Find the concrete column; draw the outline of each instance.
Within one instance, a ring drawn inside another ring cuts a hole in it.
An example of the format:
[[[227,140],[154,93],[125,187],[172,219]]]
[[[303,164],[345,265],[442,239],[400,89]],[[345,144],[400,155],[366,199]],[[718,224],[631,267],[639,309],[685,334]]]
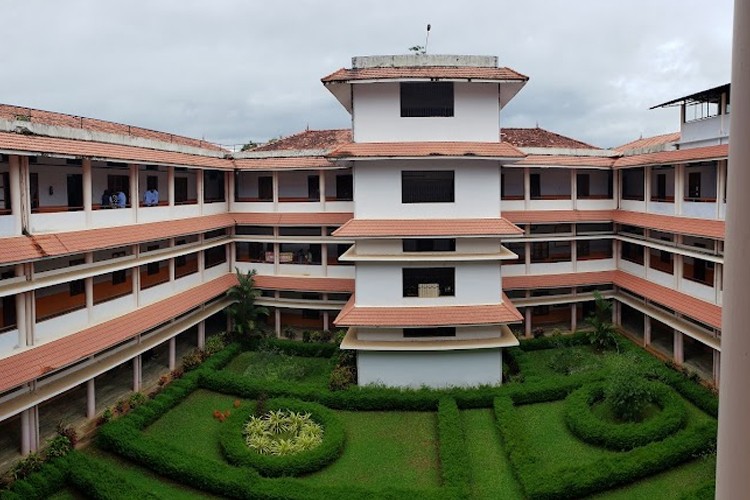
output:
[[[651,196],[651,171],[652,167],[647,165],[644,169],[644,197],[645,211],[648,213],[650,204]]]
[[[93,191],[92,164],[90,158],[82,158],[82,179],[83,199],[83,203],[87,227],[90,226],[92,217]]]
[[[35,290],[24,293],[26,297],[25,302],[26,313],[25,313],[27,329],[26,330],[26,345],[31,346],[35,344],[35,335],[36,315]]]
[[[571,250],[571,262],[573,269],[574,272],[577,271],[577,241],[575,240],[570,240]]]
[[[10,155],[8,159],[9,161],[9,181],[11,204],[11,210],[14,220],[14,234],[20,235],[23,227],[22,208],[22,186],[20,160],[18,155]]]
[[[176,279],[175,274],[176,265],[175,267],[175,257],[168,259],[169,275],[169,280],[173,282]],[[168,243],[170,248],[175,249],[175,238],[170,238]]]
[[[274,274],[279,274],[279,260],[280,244],[278,243],[273,243],[274,261]],[[277,232],[278,228],[275,228],[275,233]]]
[[[230,314],[226,314],[226,332],[232,332],[233,330],[233,322],[232,317]]]
[[[171,166],[167,167],[168,179],[167,194],[168,200],[168,204],[171,208],[175,206],[175,167]]]
[[[652,340],[651,339],[651,319],[648,315],[644,314],[644,319],[643,338],[644,346],[651,345]]]
[[[203,213],[204,197],[204,170],[198,169],[196,175],[196,189],[197,201],[199,209],[199,213],[201,214]]]
[[[132,268],[132,291],[135,302],[137,308],[140,304],[140,277],[141,275],[140,270],[140,266],[136,266]],[[133,254],[137,261],[140,252],[140,248],[137,244],[133,246]]]
[[[750,320],[750,309],[747,305],[747,292],[750,281],[750,268],[745,261],[750,251],[750,226],[747,222],[747,215],[750,211],[750,197],[746,196],[750,188],[750,169],[745,168],[750,162],[750,141],[743,140],[750,128],[750,31],[750,2],[736,1],[734,5],[734,12],[732,82],[732,107],[730,127],[735,139],[730,144],[727,191],[726,241],[731,242],[725,249],[725,268],[722,319],[723,331],[719,414],[716,498],[723,499],[744,498],[750,490],[750,475],[747,468],[750,463],[750,434],[747,430],[747,423],[750,419],[750,364],[747,359],[750,348],[750,336],[745,334]]]
[[[682,215],[683,210],[682,210],[684,194],[684,164],[679,164],[675,166],[675,174],[674,187],[675,191],[674,195],[675,207],[675,215]]]
[[[142,376],[141,355],[138,355],[133,358],[133,391],[136,392],[140,391],[142,383]]]
[[[319,180],[319,193],[321,205],[321,209],[325,211],[326,193],[326,182],[325,184],[326,179],[324,170],[318,170]]]
[[[279,197],[279,175],[278,171],[272,171],[272,187],[273,205],[274,211],[278,211]]]
[[[678,364],[678,365],[682,365],[684,361],[683,340],[683,334],[675,329],[673,332],[673,354],[674,362]]]
[[[168,366],[170,371],[175,369],[176,365],[176,337],[169,338],[168,352],[169,350],[168,361]]]
[[[532,336],[532,328],[531,324],[532,318],[532,307],[526,307],[524,312],[524,316],[525,336],[528,338]]]
[[[717,219],[720,219],[720,208],[722,204],[723,198],[724,188],[726,179],[724,173],[725,169],[724,166],[726,162],[725,160],[719,160],[716,165],[716,173],[717,177],[716,188],[717,189],[716,196],[716,208],[714,217]],[[722,95],[722,99],[726,99],[724,95]]]
[[[205,321],[200,321],[197,325],[198,332],[197,347],[202,350],[205,346]]]
[[[86,306],[89,318],[90,321],[93,317],[94,295],[94,277],[89,277],[84,279],[85,291],[85,296]],[[94,264],[94,257],[93,252],[87,252],[85,255],[85,264]]]
[[[713,380],[714,384],[718,387],[720,384],[721,355],[721,354],[718,350],[713,350],[713,372],[712,370]]]
[[[683,269],[683,255],[675,253],[673,255],[674,277],[674,289],[679,291],[682,287]],[[679,234],[675,237],[679,238]]]
[[[198,254],[198,272],[202,283],[204,281],[205,265],[205,259],[204,250],[197,251]],[[202,245],[204,241],[204,235],[202,232],[198,237],[199,243]]]
[[[324,276],[327,276],[328,266],[328,247],[327,243],[322,243],[321,246],[321,260],[322,272]]]
[[[530,169],[527,167],[523,167],[523,178],[524,206],[526,210],[530,209]]]
[[[235,200],[236,180],[237,171],[225,171],[226,187],[226,191],[225,195],[227,205],[227,209],[231,212]]]
[[[577,328],[577,304],[572,302],[571,307],[571,332],[574,334]]]
[[[330,328],[330,324],[329,313],[326,309],[326,311],[323,311],[323,330],[327,332]]]
[[[275,328],[275,334],[277,338],[281,338],[281,312],[280,310],[278,307],[274,308]]]
[[[93,419],[96,415],[95,390],[95,380],[96,379],[92,378],[87,381],[86,385],[87,395],[87,406],[86,415],[89,420]]]
[[[139,204],[140,200],[139,185],[139,169],[137,164],[129,164],[130,197],[131,209],[137,223],[138,222]]]
[[[15,296],[16,318],[17,330],[18,328],[17,346],[21,348],[26,347],[27,331],[26,303],[27,297],[27,293],[17,293]]]
[[[24,456],[28,455],[32,451],[31,442],[31,436],[32,432],[30,414],[31,410],[27,409],[22,412],[20,416],[21,424],[21,455]]]
[[[570,174],[570,185],[571,197],[573,209],[577,209],[577,199],[578,195],[577,190],[577,169],[571,169]]]

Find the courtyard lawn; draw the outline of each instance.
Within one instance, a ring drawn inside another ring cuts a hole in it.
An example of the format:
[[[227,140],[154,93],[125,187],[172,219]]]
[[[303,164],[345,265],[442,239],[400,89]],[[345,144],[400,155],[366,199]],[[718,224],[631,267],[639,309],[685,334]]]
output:
[[[155,498],[171,499],[176,498],[187,500],[212,499],[217,498],[206,493],[197,491],[164,478],[115,455],[105,452],[94,447],[89,447],[84,453],[94,460],[105,462],[116,466],[118,472],[122,478],[140,486],[140,493],[148,492]],[[73,496],[60,498],[87,498],[84,496],[75,496],[75,491]]]
[[[330,360],[326,358],[320,358],[293,356],[277,352],[255,351],[250,351],[242,353],[233,359],[225,369],[230,372],[269,382],[296,382],[313,384],[326,387],[328,383],[332,366]]]
[[[182,402],[159,419],[144,431],[147,435],[165,442],[188,453],[224,462],[218,439],[218,434],[223,424],[213,417],[214,410],[222,411],[234,411],[233,402],[237,398],[200,389],[192,393]]]
[[[332,464],[319,472],[306,476],[305,480],[322,484],[374,487],[392,486],[406,488],[427,488],[440,486],[440,469],[437,447],[437,427],[436,414],[428,412],[344,412],[336,412],[344,425],[347,438],[346,447],[342,456]]]
[[[645,499],[678,500],[683,498],[688,492],[699,489],[705,482],[714,480],[716,461],[715,455],[697,459],[667,471],[618,489],[608,491],[589,498],[593,500],[622,500]]]
[[[86,498],[71,487],[67,487],[59,491],[53,495],[46,500],[76,500]]]
[[[462,411],[462,417],[465,434],[467,453],[470,459],[471,479],[472,486],[471,491],[473,498],[494,498],[510,500],[523,499],[522,489],[515,479],[506,455],[502,448],[497,430],[493,413],[491,409],[479,409]]]

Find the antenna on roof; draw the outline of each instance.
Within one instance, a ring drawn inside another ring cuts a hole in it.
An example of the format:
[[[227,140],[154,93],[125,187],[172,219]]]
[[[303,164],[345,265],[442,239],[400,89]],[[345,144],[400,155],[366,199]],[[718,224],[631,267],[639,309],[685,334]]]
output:
[[[431,28],[431,24],[427,24],[426,31],[426,39],[423,53],[427,54],[428,45],[429,41],[429,37]]]

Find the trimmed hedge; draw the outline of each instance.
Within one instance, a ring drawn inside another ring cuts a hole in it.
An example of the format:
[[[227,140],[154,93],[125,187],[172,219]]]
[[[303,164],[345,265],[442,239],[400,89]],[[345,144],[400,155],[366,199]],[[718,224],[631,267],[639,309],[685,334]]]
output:
[[[42,465],[41,469],[33,473],[24,479],[14,482],[10,489],[6,490],[0,491],[0,499],[5,500],[38,499],[45,499],[65,487],[68,479],[69,471],[68,456],[52,460]]]
[[[235,410],[225,423],[220,433],[220,444],[225,457],[232,465],[251,467],[257,470],[261,475],[270,477],[289,476],[297,476],[319,470],[337,459],[343,451],[345,443],[345,432],[342,424],[333,412],[319,404],[289,399],[272,399],[267,402],[267,410],[285,409],[297,412],[310,413],[315,421],[321,424],[324,430],[322,443],[313,449],[297,454],[286,456],[263,455],[249,448],[245,442],[242,432],[245,423],[254,406],[250,403],[245,403]]]
[[[517,417],[512,400],[508,396],[495,399],[494,407],[497,425],[514,473],[528,496],[534,499],[557,499],[578,498],[632,482],[639,479],[665,470],[692,459],[696,456],[713,448],[717,430],[715,422],[701,424],[681,431],[660,441],[601,459],[596,463],[596,467],[571,465],[564,465],[553,471],[541,471],[537,465],[535,457],[528,452],[523,422]]]
[[[592,405],[603,399],[605,390],[604,384],[585,386],[571,393],[566,399],[564,416],[567,427],[576,437],[588,443],[619,451],[629,450],[652,442],[661,440],[683,428],[687,421],[687,411],[679,396],[669,387],[657,382],[650,382],[649,388],[653,396],[653,402],[661,408],[660,412],[644,422],[636,423],[622,423],[608,422],[595,415],[592,411]]]
[[[256,350],[264,345],[271,348],[278,350],[286,354],[303,357],[309,357],[330,358],[339,352],[339,346],[334,343],[311,343],[292,340],[271,337],[267,338],[253,340],[249,346],[252,350]]]
[[[88,497],[100,500],[125,500],[134,498],[143,499],[159,499],[160,497],[143,488],[141,484],[132,481],[122,476],[118,467],[110,463],[92,459],[82,453],[73,453],[70,457],[69,464],[71,472],[67,481],[79,491]]]
[[[471,480],[468,467],[469,459],[467,452],[463,427],[458,406],[454,398],[441,398],[438,407],[438,420],[439,454],[441,466],[441,474],[444,485],[455,489],[457,494],[460,498],[467,498],[470,493],[470,484]]]

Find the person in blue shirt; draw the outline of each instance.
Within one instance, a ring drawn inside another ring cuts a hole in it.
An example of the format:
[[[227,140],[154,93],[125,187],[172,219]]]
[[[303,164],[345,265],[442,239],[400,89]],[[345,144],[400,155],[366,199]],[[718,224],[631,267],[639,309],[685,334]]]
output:
[[[120,208],[125,208],[126,206],[127,201],[125,193],[123,191],[119,191],[117,194],[117,207]]]

